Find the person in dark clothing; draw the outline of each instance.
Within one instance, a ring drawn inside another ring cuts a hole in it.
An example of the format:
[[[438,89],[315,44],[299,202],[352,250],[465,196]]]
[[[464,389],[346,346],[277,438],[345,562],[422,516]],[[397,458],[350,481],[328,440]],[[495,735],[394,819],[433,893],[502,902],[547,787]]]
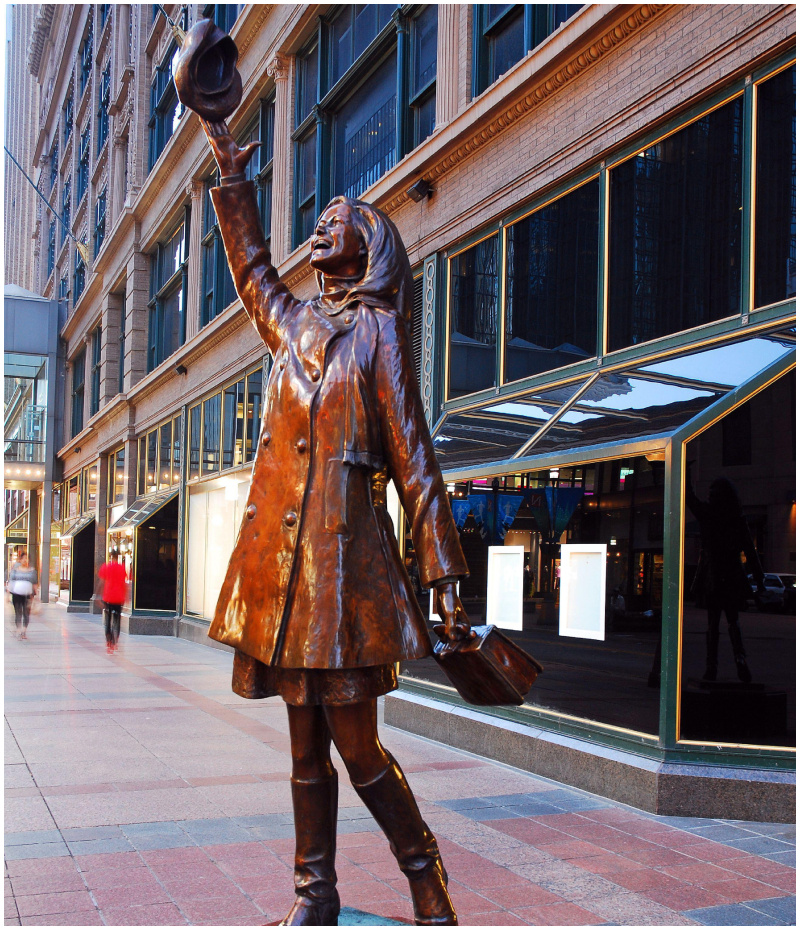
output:
[[[16,632],[19,639],[27,639],[27,630],[29,623],[31,607],[37,581],[37,574],[35,569],[30,566],[27,556],[23,555],[17,564],[11,570],[8,581],[8,589],[12,596],[12,601],[15,613],[15,622]]]
[[[735,487],[728,479],[719,476],[711,483],[708,502],[701,501],[694,492],[690,475],[687,470],[686,503],[700,525],[701,544],[700,563],[691,589],[698,603],[706,607],[708,616],[706,664],[703,681],[715,681],[717,677],[719,627],[723,610],[726,616],[738,677],[747,684],[752,678],[748,665],[739,620],[739,607],[751,591],[741,558],[742,551],[759,588],[763,591],[763,573]]]

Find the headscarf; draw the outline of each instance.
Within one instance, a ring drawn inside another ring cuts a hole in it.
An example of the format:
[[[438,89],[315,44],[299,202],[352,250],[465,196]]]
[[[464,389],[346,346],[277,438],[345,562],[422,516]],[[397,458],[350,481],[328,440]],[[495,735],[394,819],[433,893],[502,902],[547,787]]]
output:
[[[325,209],[341,203],[350,208],[357,228],[363,239],[367,250],[367,266],[364,274],[359,280],[341,279],[341,292],[321,296],[320,300],[336,313],[355,302],[392,311],[400,315],[410,332],[412,324],[413,302],[413,282],[410,265],[404,244],[394,223],[379,209],[361,201],[343,196],[337,196],[331,200]],[[317,270],[316,275],[321,291],[323,283],[323,273]],[[328,274],[326,281],[335,283],[338,279]]]

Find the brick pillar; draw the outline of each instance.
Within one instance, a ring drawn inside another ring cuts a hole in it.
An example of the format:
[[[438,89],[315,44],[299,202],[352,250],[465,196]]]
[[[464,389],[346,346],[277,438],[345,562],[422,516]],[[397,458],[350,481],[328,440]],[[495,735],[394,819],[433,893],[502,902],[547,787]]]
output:
[[[148,320],[149,316],[150,263],[148,255],[136,251],[128,262],[127,271],[126,302],[126,333],[123,389],[127,393],[146,373],[147,365]]]
[[[123,295],[110,293],[104,297],[102,312],[101,352],[100,408],[115,397],[118,392],[119,382],[119,364],[121,329],[121,318]]]
[[[191,210],[190,231],[187,256],[188,260],[188,279],[186,299],[186,341],[190,340],[200,330],[200,302],[202,286],[201,281],[202,268],[201,263],[201,244],[203,221],[203,206],[204,184],[199,180],[192,180],[187,186],[186,191],[191,199]]]
[[[97,463],[98,472],[95,511],[95,538],[94,567],[95,579],[97,579],[100,566],[106,561],[106,553],[108,509],[109,455],[101,455]],[[102,599],[93,595],[91,609],[93,613],[102,613]]]
[[[273,168],[271,249],[273,263],[277,266],[289,256],[291,249],[292,186],[290,154],[292,150],[291,134],[292,130],[291,105],[290,60],[278,54],[267,67],[267,74],[274,80],[276,89]]]
[[[436,128],[454,119],[459,109],[459,88],[462,82],[461,71],[466,62],[462,65],[459,54],[459,49],[461,22],[461,4],[438,4],[437,62],[436,77]]]

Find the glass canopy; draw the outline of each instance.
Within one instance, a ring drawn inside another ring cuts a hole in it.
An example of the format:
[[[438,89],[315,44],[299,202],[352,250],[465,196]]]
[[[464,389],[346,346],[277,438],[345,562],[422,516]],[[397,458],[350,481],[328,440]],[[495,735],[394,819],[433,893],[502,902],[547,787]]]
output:
[[[172,488],[153,495],[138,498],[113,525],[109,527],[108,532],[117,532],[124,529],[137,527],[176,496],[178,492],[178,488]]]
[[[66,526],[60,537],[62,542],[74,537],[96,519],[94,513],[85,513]]]
[[[484,466],[530,456],[571,451],[582,447],[666,437],[711,405],[795,348],[795,331],[765,334],[689,353],[684,352],[648,365],[633,365],[627,370],[581,378],[553,389],[537,389],[507,401],[494,399],[477,408],[448,414],[439,422],[432,439],[443,471]]]

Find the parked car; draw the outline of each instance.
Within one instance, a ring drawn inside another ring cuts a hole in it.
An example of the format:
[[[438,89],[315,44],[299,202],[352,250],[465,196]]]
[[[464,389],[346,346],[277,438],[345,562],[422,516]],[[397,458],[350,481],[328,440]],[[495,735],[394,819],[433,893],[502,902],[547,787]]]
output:
[[[753,592],[754,599],[758,607],[762,609],[785,610],[793,612],[795,608],[795,576],[781,573],[764,573],[764,590],[759,593],[752,575],[748,576]]]
[[[793,574],[781,573],[777,573],[777,576],[783,584],[784,588],[783,607],[784,612],[794,614],[796,611],[796,576]]]

